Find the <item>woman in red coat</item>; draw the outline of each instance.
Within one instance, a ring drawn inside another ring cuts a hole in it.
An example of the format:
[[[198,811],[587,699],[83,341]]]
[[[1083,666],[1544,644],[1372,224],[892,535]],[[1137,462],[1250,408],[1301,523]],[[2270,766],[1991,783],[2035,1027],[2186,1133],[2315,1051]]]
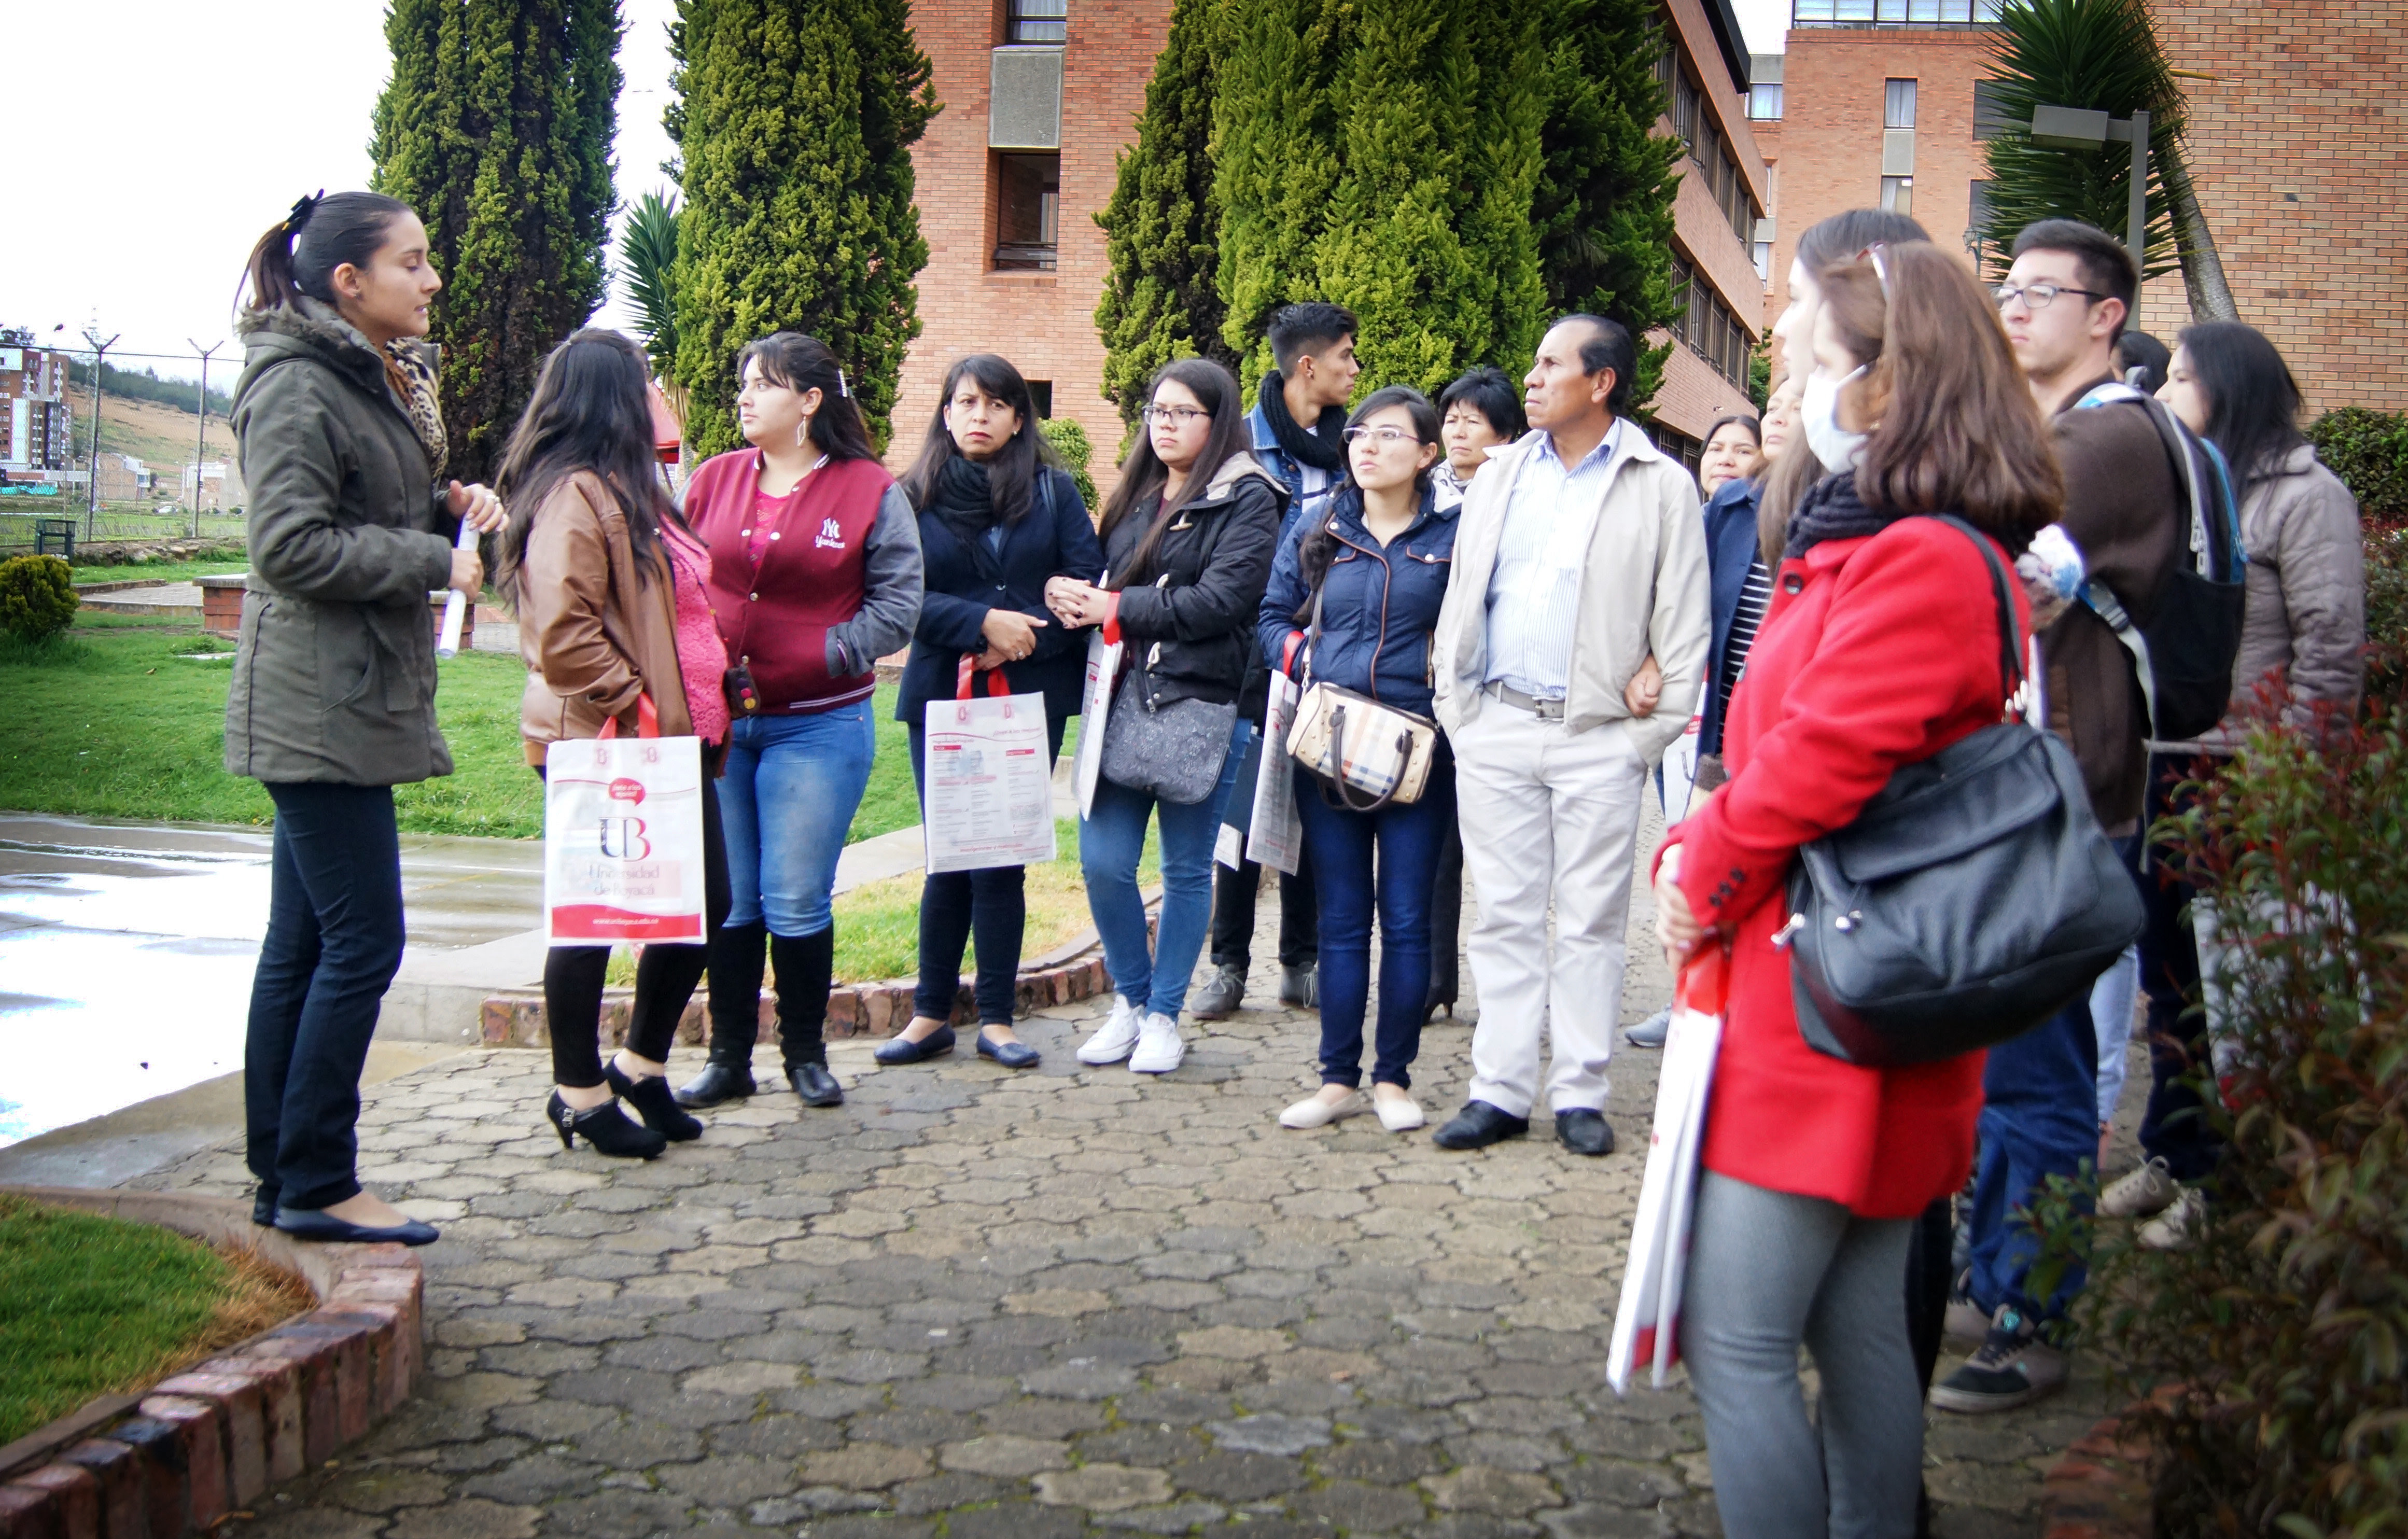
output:
[[[2041,423],[1992,308],[1961,265],[1928,242],[1882,247],[1825,272],[1801,415],[1809,444],[1833,473],[1811,488],[1790,516],[1770,606],[1731,706],[1725,743],[1730,780],[1669,838],[1656,878],[1659,926],[1675,962],[1698,943],[1731,946],[1731,990],[1713,1088],[1681,1322],[1681,1345],[1703,1409],[1722,1520],[1727,1532],[1759,1536],[1900,1535],[1913,1532],[1921,1461],[1922,1402],[1900,1301],[1913,1219],[1967,1176],[1982,1095],[1982,1055],[1894,1072],[1859,1068],[1809,1048],[1795,1019],[1789,956],[1773,940],[1787,916],[1784,880],[1798,848],[1850,822],[1898,770],[2002,718],[2000,618],[1987,564],[1963,533],[1923,514],[1955,512],[1993,538],[2003,563],[2057,512],[2062,485]],[[1819,1436],[1806,1417],[1796,1353],[1803,1341],[1823,1379]]]

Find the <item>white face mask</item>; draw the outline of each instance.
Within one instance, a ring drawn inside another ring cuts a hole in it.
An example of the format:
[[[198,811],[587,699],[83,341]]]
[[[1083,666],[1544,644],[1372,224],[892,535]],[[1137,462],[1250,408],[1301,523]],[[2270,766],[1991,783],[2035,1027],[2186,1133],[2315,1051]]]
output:
[[[1842,388],[1866,373],[1866,366],[1862,366],[1836,381],[1817,369],[1806,381],[1799,405],[1800,424],[1810,449],[1828,471],[1853,469],[1869,435],[1842,428],[1837,419],[1838,398]]]

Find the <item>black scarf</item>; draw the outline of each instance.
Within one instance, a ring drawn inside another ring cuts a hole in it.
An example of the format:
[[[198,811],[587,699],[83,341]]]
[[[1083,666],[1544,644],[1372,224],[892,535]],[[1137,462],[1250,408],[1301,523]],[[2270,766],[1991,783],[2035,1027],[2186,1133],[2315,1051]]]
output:
[[[1799,557],[1814,545],[1829,539],[1875,536],[1904,514],[1868,508],[1858,495],[1853,469],[1828,474],[1807,492],[1789,520],[1784,557]]]
[[[988,530],[1000,521],[994,503],[988,466],[955,453],[947,459],[934,478],[927,509],[975,553]]]
[[[1325,407],[1312,434],[1300,429],[1286,408],[1282,375],[1275,369],[1265,376],[1258,389],[1258,399],[1281,450],[1300,464],[1338,476],[1341,474],[1344,462],[1342,435],[1347,416],[1342,407]]]

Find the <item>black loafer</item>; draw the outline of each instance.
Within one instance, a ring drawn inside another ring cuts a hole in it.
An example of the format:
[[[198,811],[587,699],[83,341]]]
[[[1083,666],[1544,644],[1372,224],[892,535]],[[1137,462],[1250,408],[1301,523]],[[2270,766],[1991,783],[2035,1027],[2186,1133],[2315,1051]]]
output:
[[[1595,1110],[1575,1109],[1555,1114],[1555,1123],[1558,1139],[1566,1148],[1576,1154],[1590,1157],[1603,1157],[1615,1148],[1615,1135],[1602,1113]]]
[[[752,1095],[758,1086],[748,1064],[712,1058],[696,1076],[675,1092],[675,1100],[682,1107],[704,1109]]]
[[[297,1239],[324,1243],[398,1244],[414,1246],[431,1244],[439,1238],[438,1230],[422,1221],[410,1220],[393,1228],[375,1228],[353,1223],[321,1211],[278,1208],[274,1228]]]
[[[263,1228],[274,1228],[279,1202],[278,1189],[262,1185],[255,1192],[251,1219],[255,1226]]]
[[[840,1105],[844,1100],[842,1087],[823,1062],[808,1061],[787,1065],[784,1077],[805,1106],[824,1108]]]
[[[957,1043],[955,1034],[950,1025],[942,1026],[916,1043],[898,1035],[874,1049],[873,1057],[882,1065],[897,1066],[916,1063],[950,1053]]]
[[[1478,1149],[1509,1139],[1527,1135],[1528,1118],[1512,1116],[1488,1102],[1473,1100],[1433,1135],[1433,1141],[1440,1147],[1455,1150]]]
[[[1016,1070],[1037,1067],[1042,1060],[1039,1051],[1021,1042],[1000,1043],[991,1042],[982,1030],[975,1039],[976,1054],[992,1059],[1006,1069]]]

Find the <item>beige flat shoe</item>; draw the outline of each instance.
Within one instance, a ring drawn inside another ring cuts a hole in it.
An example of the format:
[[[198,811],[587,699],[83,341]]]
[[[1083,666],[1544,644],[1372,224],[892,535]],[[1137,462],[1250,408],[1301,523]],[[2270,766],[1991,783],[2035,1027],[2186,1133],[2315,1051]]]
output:
[[[1421,1129],[1426,1123],[1425,1114],[1419,1104],[1409,1097],[1375,1099],[1375,1109],[1383,1128],[1394,1134]]]
[[[1326,1101],[1316,1095],[1291,1104],[1280,1115],[1281,1126],[1293,1129],[1312,1129],[1372,1110],[1370,1099],[1357,1089],[1334,1101]]]

